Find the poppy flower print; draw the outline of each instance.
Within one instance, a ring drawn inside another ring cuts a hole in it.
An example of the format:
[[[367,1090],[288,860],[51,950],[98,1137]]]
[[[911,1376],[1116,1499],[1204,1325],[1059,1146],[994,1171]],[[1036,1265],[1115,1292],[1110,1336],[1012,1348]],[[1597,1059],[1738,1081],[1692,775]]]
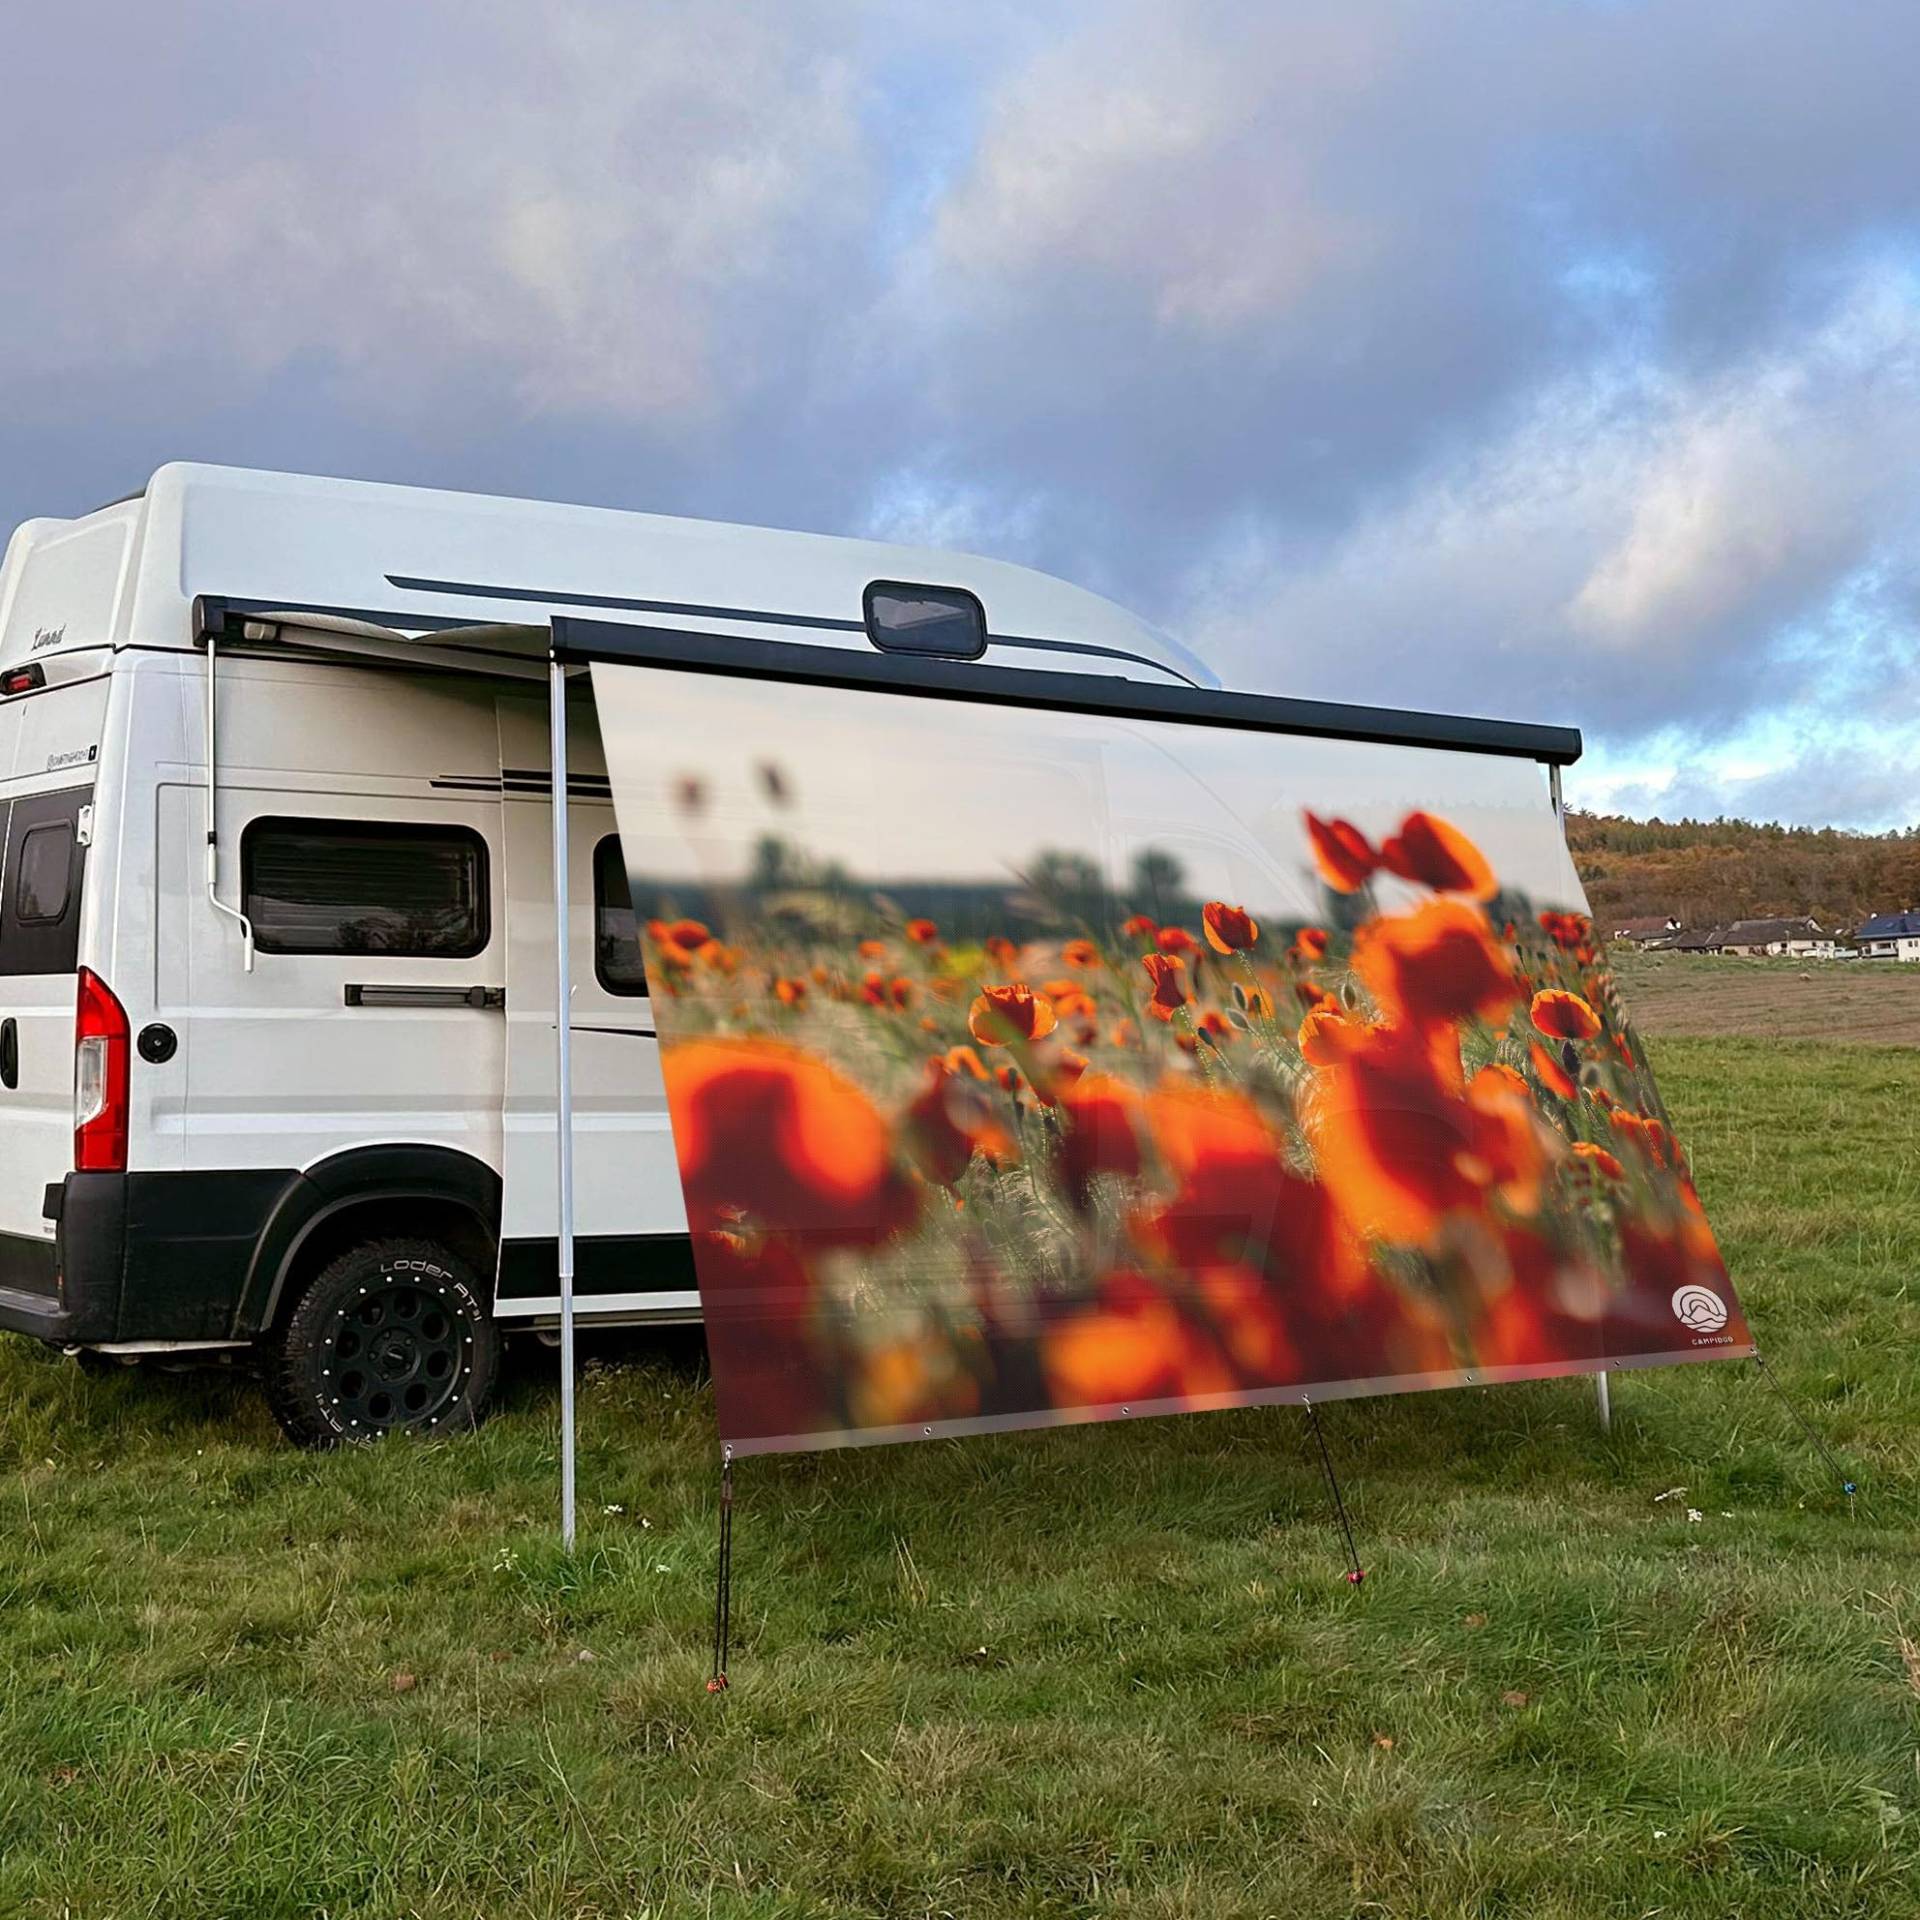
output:
[[[757,744],[740,774],[702,770],[712,803],[691,819],[665,804],[623,827],[724,1437],[737,1451],[762,1451],[1571,1372],[1751,1352],[1751,1338],[1658,1094],[1527,766],[1514,768],[1509,801],[1457,815],[1441,805],[1366,808],[1357,778],[1329,782],[1321,805],[1270,741],[1167,723],[1160,737],[1206,763],[1195,792],[1219,787],[1223,751],[1263,770],[1236,817],[1164,824],[1162,803],[1104,814],[1088,848],[1005,839],[1075,815],[1023,762],[952,785],[951,819],[919,823],[942,853],[916,868],[919,829],[864,814],[852,829],[783,764],[777,821],[756,768],[780,756]],[[1684,1289],[1706,1289],[1727,1306],[1720,1328],[1684,1324],[1669,1303]],[[909,852],[862,871],[856,851],[876,834]],[[692,878],[737,818],[746,822],[715,876]],[[867,695],[836,690],[851,742]]]

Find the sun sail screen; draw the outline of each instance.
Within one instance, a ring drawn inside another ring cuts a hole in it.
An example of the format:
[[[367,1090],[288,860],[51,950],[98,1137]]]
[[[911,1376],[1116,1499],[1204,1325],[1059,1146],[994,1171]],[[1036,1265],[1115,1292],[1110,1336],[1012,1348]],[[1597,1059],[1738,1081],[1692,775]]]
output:
[[[1539,768],[1522,757],[1076,707],[992,704],[818,678],[799,683],[601,660],[593,672],[694,1244],[724,1440],[740,1454],[1749,1355],[1753,1346],[1643,1054],[1601,957]]]

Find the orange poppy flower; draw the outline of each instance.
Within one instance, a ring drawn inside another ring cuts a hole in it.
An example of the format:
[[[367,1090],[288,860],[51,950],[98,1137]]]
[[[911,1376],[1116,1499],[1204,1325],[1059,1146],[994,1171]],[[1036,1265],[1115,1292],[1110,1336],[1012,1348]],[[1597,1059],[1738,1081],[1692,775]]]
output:
[[[1329,934],[1319,927],[1303,927],[1297,931],[1289,949],[1290,957],[1304,965],[1316,964],[1325,958],[1329,945]]]
[[[1062,1047],[1051,1065],[1055,1088],[1076,1083],[1086,1072],[1090,1064],[1088,1058],[1072,1049]]]
[[[1022,1077],[1016,1068],[1003,1065],[994,1070],[994,1079],[1004,1092],[1017,1093],[1024,1084]]]
[[[1369,880],[1380,864],[1379,857],[1358,829],[1343,819],[1323,820],[1308,810],[1305,815],[1306,827],[1316,864],[1323,880],[1338,893],[1355,892]]]
[[[1342,1008],[1339,998],[1329,990],[1307,981],[1295,983],[1294,991],[1297,999],[1307,1010],[1328,1009],[1341,1012]]]
[[[927,945],[933,943],[938,937],[938,929],[936,923],[929,919],[915,918],[906,922],[905,933],[909,940],[917,944]]]
[[[942,1063],[949,1073],[963,1073],[984,1084],[990,1077],[984,1064],[975,1050],[970,1046],[958,1045],[948,1050],[942,1058]]]
[[[1095,1001],[1076,980],[1062,979],[1043,983],[1040,990],[1053,1004],[1056,1014],[1062,1018],[1071,1018],[1078,1015],[1093,1015],[1097,1010]]]
[[[1530,1042],[1529,1056],[1535,1072],[1542,1084],[1561,1099],[1570,1101],[1576,1098],[1579,1088],[1576,1076],[1553,1051],[1536,1042]]]
[[[1198,1029],[1217,1044],[1222,1044],[1233,1037],[1234,1029],[1223,1013],[1216,1009],[1209,1009],[1199,1018]]]
[[[1513,1186],[1522,1197],[1538,1168],[1538,1152],[1524,1103],[1500,1085],[1479,1087],[1467,1098],[1429,1036],[1414,1030],[1382,1028],[1366,1034],[1321,1075],[1309,1118],[1323,1184],[1358,1232],[1400,1244],[1429,1245],[1450,1212],[1478,1209],[1489,1186]]]
[[[1264,987],[1257,985],[1249,986],[1236,981],[1233,987],[1233,996],[1236,1006],[1253,1017],[1270,1020],[1274,1017],[1275,1008],[1272,996]]]
[[[1226,954],[1248,951],[1258,943],[1259,934],[1258,925],[1244,908],[1210,900],[1202,909],[1203,930],[1208,943],[1217,953]]]
[[[1139,1045],[1139,1031],[1136,1026],[1130,1019],[1122,1018],[1114,1023],[1108,1033],[1109,1044],[1119,1049],[1130,1049]]]
[[[729,946],[716,939],[710,939],[696,950],[696,958],[714,971],[730,977],[737,969],[740,958],[739,950]]]
[[[1185,961],[1176,954],[1152,953],[1144,957],[1142,962],[1154,985],[1147,1011],[1162,1021],[1170,1021],[1176,1013],[1190,1003],[1185,984]]]
[[[1535,993],[1531,1005],[1531,1022],[1542,1033],[1555,1038],[1579,1041],[1593,1038],[1601,1032],[1602,1022],[1590,1004],[1580,996],[1563,989],[1548,988]]]
[[[996,1046],[1042,1038],[1056,1027],[1056,1014],[1051,1002],[1024,984],[986,987],[974,1001],[969,1014],[969,1030],[974,1040],[984,1045]]]
[[[1481,911],[1463,902],[1436,897],[1406,914],[1372,919],[1356,934],[1353,967],[1390,1019],[1426,1026],[1477,1017],[1492,1020],[1520,997],[1510,962],[1495,942]]]
[[[1155,935],[1158,923],[1150,916],[1145,914],[1136,914],[1123,923],[1122,934],[1129,939]]]
[[[1186,956],[1200,953],[1200,945],[1185,929],[1177,926],[1165,926],[1160,929],[1155,937],[1156,948],[1162,953]]]
[[[1470,1084],[1490,1092],[1496,1088],[1526,1101],[1531,1101],[1531,1092],[1523,1075],[1511,1066],[1497,1062],[1491,1062],[1478,1070]]]
[[[1100,953],[1092,941],[1082,938],[1067,940],[1062,949],[1062,961],[1068,966],[1084,970],[1098,967],[1101,963]]]
[[[993,961],[1004,970],[1009,969],[1018,956],[1019,949],[1013,941],[1001,935],[988,936],[984,943],[984,950]]]
[[[801,1048],[768,1040],[705,1038],[670,1045],[662,1050],[662,1066],[690,1222],[695,1232],[731,1226],[742,1220],[821,1244],[868,1244],[890,1235],[911,1209],[891,1158],[888,1124],[862,1089],[828,1063]]]
[[[805,982],[796,978],[782,977],[774,981],[774,994],[782,1004],[792,1007],[803,1006],[807,992],[807,986]]]
[[[881,959],[885,957],[888,950],[885,940],[871,938],[860,941],[857,950],[861,958],[871,960]]]
[[[1616,1156],[1596,1143],[1584,1141],[1572,1142],[1572,1151],[1583,1164],[1591,1166],[1598,1172],[1613,1180],[1622,1180],[1625,1176],[1625,1168]]]
[[[1398,877],[1446,893],[1462,893],[1482,902],[1493,897],[1499,886],[1490,866],[1473,842],[1447,821],[1424,811],[1413,812],[1403,820],[1398,834],[1381,843],[1380,861]]]
[[[1061,1320],[1043,1335],[1040,1356],[1050,1404],[1059,1408],[1083,1408],[1229,1394],[1237,1383],[1218,1349],[1142,1274],[1116,1272],[1102,1282],[1098,1305]]]
[[[1363,1030],[1336,1004],[1317,1006],[1308,1011],[1298,1030],[1297,1043],[1300,1053],[1309,1064],[1318,1067],[1334,1067],[1346,1058],[1349,1048],[1360,1041]]]

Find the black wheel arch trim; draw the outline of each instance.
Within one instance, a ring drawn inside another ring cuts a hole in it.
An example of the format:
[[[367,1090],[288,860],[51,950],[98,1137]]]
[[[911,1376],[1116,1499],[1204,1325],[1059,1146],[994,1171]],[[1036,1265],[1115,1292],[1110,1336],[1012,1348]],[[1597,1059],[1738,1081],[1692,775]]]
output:
[[[271,1330],[282,1310],[288,1282],[317,1231],[354,1208],[401,1200],[429,1200],[455,1206],[468,1213],[496,1249],[502,1214],[502,1182],[497,1172],[475,1157],[445,1146],[386,1144],[345,1150],[309,1167],[290,1180],[259,1234],[236,1313],[236,1338]]]

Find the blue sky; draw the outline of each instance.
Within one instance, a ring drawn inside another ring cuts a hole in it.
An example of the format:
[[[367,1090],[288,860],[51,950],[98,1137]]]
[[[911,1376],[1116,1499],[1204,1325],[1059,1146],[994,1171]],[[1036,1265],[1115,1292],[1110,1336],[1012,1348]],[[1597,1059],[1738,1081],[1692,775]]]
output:
[[[1368,0],[967,7],[791,0],[773,9],[625,0],[259,6],[256,0],[84,0],[10,21],[0,167],[0,519],[83,510],[182,456],[519,493],[967,546],[1051,568],[1135,605],[1246,687],[1577,722],[1593,744],[1569,791],[1587,804],[1888,826],[1920,819],[1920,58],[1920,9],[1901,4]]]

